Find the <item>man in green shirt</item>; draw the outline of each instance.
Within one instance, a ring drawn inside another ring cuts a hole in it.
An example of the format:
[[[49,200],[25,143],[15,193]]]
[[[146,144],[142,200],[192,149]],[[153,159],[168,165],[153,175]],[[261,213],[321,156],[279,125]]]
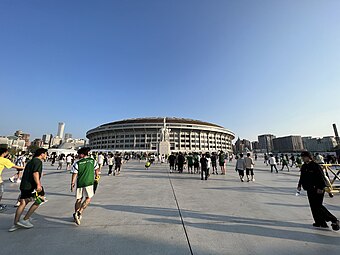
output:
[[[99,175],[99,166],[97,162],[92,158],[87,156],[90,152],[90,148],[84,147],[78,150],[78,154],[79,160],[75,162],[71,171],[72,172],[71,189],[72,193],[76,185],[77,189],[76,190],[76,195],[75,212],[73,215],[74,220],[77,225],[80,225],[83,212],[90,203],[92,198],[94,194],[94,186],[95,176],[98,177]],[[83,200],[84,196],[85,198],[84,202]]]
[[[44,195],[44,191],[40,181],[42,174],[42,168],[43,164],[42,161],[45,161],[47,157],[47,150],[43,148],[36,149],[36,151],[32,160],[29,161],[26,166],[21,180],[20,191],[21,191],[20,198],[20,204],[16,211],[14,222],[14,225],[8,230],[11,232],[16,230],[20,227],[27,229],[32,228],[33,224],[29,220],[31,216],[39,206],[40,202],[39,204],[36,200],[32,205],[24,218],[21,221],[20,218],[25,208],[28,204],[34,200],[35,191],[42,196]]]

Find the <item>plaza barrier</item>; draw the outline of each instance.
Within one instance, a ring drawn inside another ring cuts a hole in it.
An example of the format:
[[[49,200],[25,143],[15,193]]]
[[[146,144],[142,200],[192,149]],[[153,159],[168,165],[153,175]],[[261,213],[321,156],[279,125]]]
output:
[[[325,179],[328,185],[325,190],[327,193],[331,194],[336,193],[340,193],[340,164],[323,164],[321,165],[324,171],[325,177]]]

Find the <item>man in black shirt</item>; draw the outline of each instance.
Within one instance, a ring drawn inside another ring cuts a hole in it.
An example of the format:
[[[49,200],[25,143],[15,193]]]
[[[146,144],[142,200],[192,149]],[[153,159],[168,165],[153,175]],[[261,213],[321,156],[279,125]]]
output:
[[[201,180],[203,180],[203,175],[205,175],[205,180],[209,179],[208,178],[208,161],[206,157],[206,154],[202,154],[200,161],[201,165]]]
[[[181,173],[183,173],[183,169],[185,160],[185,158],[181,152],[180,152],[177,159],[178,163],[178,171]]]
[[[173,153],[169,156],[168,161],[170,165],[170,173],[174,172],[172,171],[175,170],[175,164],[176,158],[174,154],[175,153]]]
[[[300,191],[301,187],[307,191],[308,198],[313,217],[315,222],[312,226],[317,227],[328,228],[327,222],[332,222],[332,229],[336,231],[340,230],[339,220],[333,215],[323,206],[323,202],[326,184],[326,183],[323,171],[320,165],[313,161],[312,155],[308,152],[302,152],[301,156],[304,162],[301,168],[300,178],[297,189]]]
[[[24,218],[21,221],[20,218],[26,206],[32,201],[34,197],[35,191],[40,195],[38,196],[44,196],[44,191],[40,181],[42,174],[42,165],[43,165],[42,161],[45,161],[47,157],[47,149],[39,148],[35,153],[33,159],[28,162],[24,170],[21,182],[20,189],[21,192],[20,197],[20,204],[16,211],[14,222],[14,224],[9,230],[10,232],[14,231],[20,227],[28,229],[33,227],[33,224],[29,220],[34,211],[39,207],[40,203],[36,200],[30,208]]]

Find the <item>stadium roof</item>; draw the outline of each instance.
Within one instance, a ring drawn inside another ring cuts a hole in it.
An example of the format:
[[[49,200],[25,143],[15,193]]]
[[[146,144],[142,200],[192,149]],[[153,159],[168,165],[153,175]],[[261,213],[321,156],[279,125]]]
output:
[[[148,117],[146,118],[137,118],[129,119],[118,121],[113,122],[101,125],[100,127],[103,127],[111,125],[128,124],[148,123],[163,123],[164,117]],[[205,125],[222,128],[224,128],[224,127],[211,123],[198,120],[189,119],[185,118],[167,117],[166,118],[166,123],[183,123],[188,124]]]

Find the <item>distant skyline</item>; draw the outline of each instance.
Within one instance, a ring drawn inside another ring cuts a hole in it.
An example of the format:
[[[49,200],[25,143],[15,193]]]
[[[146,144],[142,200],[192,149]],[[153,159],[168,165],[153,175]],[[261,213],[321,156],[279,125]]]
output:
[[[81,139],[89,129],[111,121],[137,117],[170,116],[197,119],[222,125],[243,139],[256,140],[259,134],[271,133],[279,137],[292,134],[319,137],[333,135],[332,123],[340,124],[338,96],[340,92],[340,1],[328,1],[304,0],[297,1],[245,0],[236,1],[218,0],[164,0],[94,1],[84,0],[64,1],[20,1],[2,0],[0,4],[0,82],[2,109],[0,127],[0,135],[10,135],[19,129],[31,134],[33,139],[45,133],[57,134],[58,122],[65,122],[65,132]]]

